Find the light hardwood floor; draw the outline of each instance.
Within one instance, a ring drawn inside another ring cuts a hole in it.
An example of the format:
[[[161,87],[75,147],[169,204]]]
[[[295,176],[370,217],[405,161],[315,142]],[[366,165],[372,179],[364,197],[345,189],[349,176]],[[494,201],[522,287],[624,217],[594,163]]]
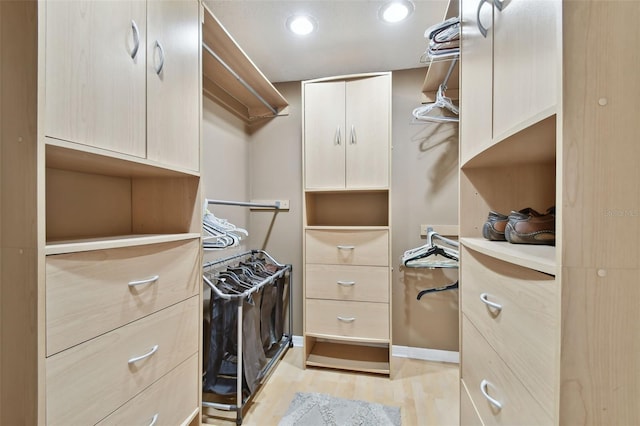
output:
[[[401,407],[402,424],[407,426],[420,425],[458,425],[459,413],[459,378],[458,365],[424,361],[396,357],[392,358],[393,377],[316,368],[302,369],[302,348],[295,347],[289,350],[251,402],[245,407],[243,425],[250,426],[276,425],[284,414],[296,392],[319,392],[350,399],[356,399]],[[214,425],[233,425],[235,421],[235,413],[203,408],[203,423]]]

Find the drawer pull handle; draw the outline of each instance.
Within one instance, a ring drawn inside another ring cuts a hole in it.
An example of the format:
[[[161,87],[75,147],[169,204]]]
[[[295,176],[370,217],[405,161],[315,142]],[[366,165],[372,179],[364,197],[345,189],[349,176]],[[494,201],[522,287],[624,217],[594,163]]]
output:
[[[146,284],[153,283],[157,282],[159,278],[159,274],[154,276],[147,279],[134,281],[129,282],[128,285],[129,287],[133,287]]]
[[[351,286],[355,285],[356,282],[354,281],[343,281],[339,280],[338,282],[337,280],[337,284],[343,286]]]
[[[135,21],[133,20],[132,19],[131,24],[133,35],[134,46],[133,48],[130,55],[133,60],[136,56],[139,49],[140,43],[140,36],[139,38],[140,33],[139,29]]]
[[[337,248],[341,250],[354,250],[355,248],[355,246],[351,245],[338,245]]]
[[[132,364],[149,357],[155,353],[156,353],[159,347],[160,346],[156,344],[150,351],[140,356],[132,358],[128,360],[128,364]]]
[[[336,318],[340,321],[349,323],[352,322],[353,322],[357,319],[354,317],[343,317],[339,316]]]
[[[501,410],[502,408],[502,403],[489,395],[487,390],[490,383],[485,379],[483,379],[480,385],[480,389],[483,395],[497,410]]]
[[[502,310],[503,306],[497,303],[489,301],[488,298],[488,293],[483,293],[480,295],[480,299],[483,303],[499,312]]]
[[[157,422],[159,415],[159,413],[155,413],[153,417],[150,424],[148,425],[151,426],[155,426],[155,425]]]

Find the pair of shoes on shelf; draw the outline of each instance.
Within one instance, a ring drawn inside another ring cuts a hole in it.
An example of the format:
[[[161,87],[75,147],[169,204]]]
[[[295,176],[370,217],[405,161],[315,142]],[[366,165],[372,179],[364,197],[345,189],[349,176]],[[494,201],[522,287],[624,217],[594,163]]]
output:
[[[483,227],[482,233],[484,238],[493,241],[506,241],[516,244],[530,244],[555,245],[555,207],[550,207],[544,215],[531,208],[526,208],[519,211],[513,211],[507,216],[494,211],[489,212],[488,218]]]

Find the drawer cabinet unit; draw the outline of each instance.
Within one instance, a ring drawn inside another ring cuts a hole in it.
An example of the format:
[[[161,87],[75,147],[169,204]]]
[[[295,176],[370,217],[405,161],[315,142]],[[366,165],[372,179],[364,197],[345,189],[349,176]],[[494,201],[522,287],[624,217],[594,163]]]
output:
[[[303,82],[304,111],[303,116],[304,212],[304,328],[305,366],[324,367],[386,374],[390,374],[391,329],[390,218],[390,125],[391,73],[382,73],[339,77]]]

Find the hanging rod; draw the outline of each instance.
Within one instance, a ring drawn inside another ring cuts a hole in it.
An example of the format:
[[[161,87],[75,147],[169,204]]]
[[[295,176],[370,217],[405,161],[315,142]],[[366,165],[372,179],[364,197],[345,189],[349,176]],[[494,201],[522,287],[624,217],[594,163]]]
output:
[[[281,202],[277,201],[273,204],[266,204],[250,202],[230,201],[222,200],[206,199],[205,204],[209,205],[213,204],[218,205],[243,206],[248,207],[256,207],[267,208],[280,209],[280,203]]]
[[[451,64],[449,68],[442,84],[443,85],[445,90],[446,90],[448,83],[456,64],[457,63],[459,58],[457,57],[455,57],[451,62]]]
[[[239,82],[253,95],[273,113],[273,115],[277,115],[278,111],[272,106],[252,87],[241,77],[219,56],[205,43],[203,41],[202,45],[205,50],[215,59]]]

